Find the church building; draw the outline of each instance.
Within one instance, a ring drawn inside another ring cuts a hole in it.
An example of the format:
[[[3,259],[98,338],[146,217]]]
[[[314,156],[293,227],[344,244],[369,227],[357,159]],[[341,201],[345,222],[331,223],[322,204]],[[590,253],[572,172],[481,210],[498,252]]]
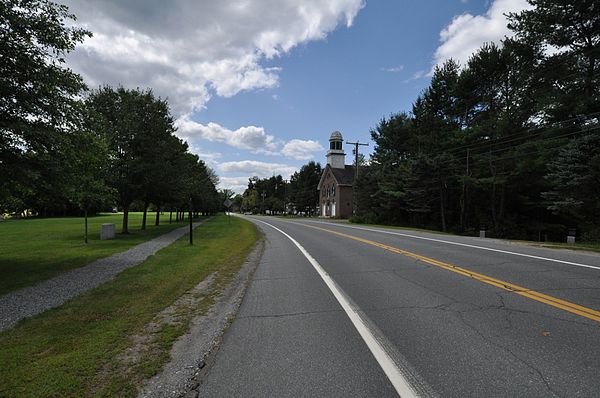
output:
[[[338,131],[334,131],[329,138],[330,145],[327,155],[327,162],[317,188],[319,192],[319,214],[323,217],[328,217],[347,218],[351,216],[353,211],[353,185],[355,173],[353,165],[345,165],[345,154],[343,148],[343,139],[342,134]]]

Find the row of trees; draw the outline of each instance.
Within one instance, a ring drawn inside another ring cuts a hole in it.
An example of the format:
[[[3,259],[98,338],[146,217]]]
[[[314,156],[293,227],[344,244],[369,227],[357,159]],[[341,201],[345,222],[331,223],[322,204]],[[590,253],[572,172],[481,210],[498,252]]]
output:
[[[289,181],[283,179],[281,175],[263,179],[256,177],[249,179],[248,187],[243,194],[235,197],[236,207],[245,212],[263,213],[267,212],[274,214],[301,213],[307,215],[314,215],[315,209],[318,202],[318,194],[316,190],[322,171],[320,164],[312,161],[303,166],[291,176]]]
[[[591,238],[600,232],[600,81],[597,62],[600,55],[600,14],[594,1],[563,2],[556,0],[528,0],[533,9],[509,15],[509,27],[516,34],[499,45],[485,43],[462,68],[453,59],[436,68],[429,86],[415,101],[411,113],[399,113],[383,119],[370,133],[376,146],[368,167],[364,168],[356,184],[357,218],[368,221],[431,227],[468,233],[484,224],[496,235],[535,239],[563,237],[566,227],[579,227]]]
[[[128,213],[133,203],[138,203],[144,213],[142,229],[146,227],[146,212],[151,203],[157,208],[193,209],[197,212],[213,212],[221,207],[215,186],[218,181],[213,171],[195,155],[188,152],[187,144],[175,136],[175,126],[166,101],[155,97],[151,90],[104,87],[94,91],[88,91],[80,76],[64,67],[64,57],[91,32],[70,25],[75,16],[69,14],[67,7],[46,1],[5,0],[0,5],[0,118],[0,213],[30,213],[44,216],[69,214],[78,211],[85,213],[116,205],[124,210],[123,233],[128,233]],[[160,210],[154,223],[159,224]]]

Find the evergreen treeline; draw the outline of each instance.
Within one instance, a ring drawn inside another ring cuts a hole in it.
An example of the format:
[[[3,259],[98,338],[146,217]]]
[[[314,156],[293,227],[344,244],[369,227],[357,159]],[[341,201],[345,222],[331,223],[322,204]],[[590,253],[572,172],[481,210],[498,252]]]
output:
[[[315,215],[318,201],[318,193],[316,189],[322,173],[321,164],[310,161],[292,175],[289,181],[283,179],[281,175],[260,179],[256,177],[249,179],[248,187],[243,194],[236,197],[237,206],[244,212],[262,213],[279,214],[290,213],[294,214]]]
[[[587,240],[600,239],[600,86],[599,71],[600,43],[600,10],[596,1],[528,0],[533,9],[509,16],[509,28],[516,34],[499,45],[484,44],[462,68],[452,60],[436,68],[429,86],[415,101],[411,113],[399,113],[383,119],[371,132],[375,147],[369,166],[363,169],[356,187],[358,209],[356,220],[434,228],[471,234],[484,225],[495,236],[534,239],[564,239],[567,228],[577,227]]]
[[[129,209],[135,208],[144,211],[143,229],[146,225],[146,211],[151,204],[158,209],[177,209],[177,217],[183,217],[182,211],[213,212],[220,209],[220,200],[215,187],[218,177],[197,156],[189,153],[187,145],[174,135],[175,126],[166,101],[155,97],[150,90],[103,87],[93,91],[87,91],[81,77],[64,67],[64,57],[90,33],[82,29],[71,27],[69,21],[75,19],[64,6],[47,1],[4,0],[0,5],[0,213],[29,214],[45,216],[92,212],[102,209],[110,209],[116,204],[124,211],[123,232],[128,232],[127,218]],[[159,211],[154,222],[159,223]]]

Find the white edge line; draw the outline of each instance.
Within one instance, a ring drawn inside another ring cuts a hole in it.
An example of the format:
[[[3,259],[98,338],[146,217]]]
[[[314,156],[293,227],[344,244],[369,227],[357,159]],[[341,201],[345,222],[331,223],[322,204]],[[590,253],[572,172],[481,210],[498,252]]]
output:
[[[336,226],[367,231],[376,232],[412,238],[443,243],[460,246],[508,254],[542,260],[565,264],[592,269],[600,270],[600,266],[596,266],[578,263],[532,255],[502,250],[468,244],[437,239],[418,236],[396,232],[377,229],[329,223],[325,222],[310,221],[308,222],[315,223]],[[302,225],[302,223],[294,222],[296,224]]]
[[[352,307],[344,292],[341,289],[316,260],[293,238],[285,232],[269,223],[260,220],[256,220],[273,228],[288,238],[301,252],[308,260],[323,280],[346,313],[373,355],[399,395],[404,398],[409,397],[419,397],[401,371],[391,357],[385,350],[358,313],[361,309]]]

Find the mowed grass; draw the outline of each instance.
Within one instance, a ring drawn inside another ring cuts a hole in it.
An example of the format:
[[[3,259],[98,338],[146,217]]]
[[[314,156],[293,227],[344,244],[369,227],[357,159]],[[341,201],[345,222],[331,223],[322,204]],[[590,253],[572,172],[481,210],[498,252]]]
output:
[[[122,214],[109,214],[88,218],[89,244],[84,244],[84,218],[74,217],[35,219],[11,219],[0,222],[0,295],[23,287],[32,285],[55,276],[61,273],[87,264],[95,260],[124,250],[184,225],[184,222],[169,224],[168,213],[163,213],[160,227],[154,226],[155,213],[148,213],[147,230],[141,231],[142,213],[130,213],[129,220],[130,235],[121,235]],[[100,229],[102,223],[116,223],[117,235],[115,240],[100,240]]]
[[[158,349],[145,354],[138,366],[128,367],[118,360],[132,343],[131,336],[137,334],[162,310],[209,275],[217,271],[216,285],[223,286],[237,273],[257,239],[257,230],[250,222],[233,216],[229,223],[224,215],[209,220],[195,230],[193,247],[189,245],[186,235],[144,262],[119,274],[116,279],[70,301],[62,306],[21,322],[13,329],[0,333],[0,397],[84,397],[135,396],[141,380],[154,374],[168,358],[168,353],[173,341],[187,330],[188,323],[184,322],[162,328],[155,339]],[[214,293],[202,302],[206,309],[214,298]],[[192,319],[192,310],[186,319]]]

